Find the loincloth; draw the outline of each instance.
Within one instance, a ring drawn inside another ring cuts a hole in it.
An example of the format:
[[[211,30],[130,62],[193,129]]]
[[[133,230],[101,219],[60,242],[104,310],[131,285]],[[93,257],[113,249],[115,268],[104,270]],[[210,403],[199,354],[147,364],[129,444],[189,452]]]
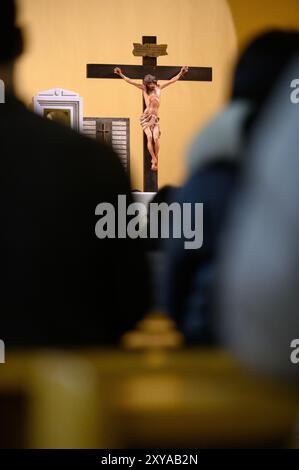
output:
[[[152,129],[159,124],[159,118],[158,116],[154,114],[150,114],[146,111],[145,111],[140,118],[140,125],[141,125],[143,130],[146,130],[144,129],[148,128]]]

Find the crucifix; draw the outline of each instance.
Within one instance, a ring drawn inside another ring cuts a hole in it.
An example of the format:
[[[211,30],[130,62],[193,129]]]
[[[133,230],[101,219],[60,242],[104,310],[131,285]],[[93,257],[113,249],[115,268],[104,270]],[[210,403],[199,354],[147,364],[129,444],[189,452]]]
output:
[[[100,135],[100,141],[101,141],[106,144],[111,145],[111,126],[107,126],[107,124],[105,123],[101,123],[98,130],[97,131]],[[107,128],[108,127],[110,128]]]
[[[163,55],[167,55],[166,49],[167,45],[157,45],[157,36],[142,36],[142,45],[134,44],[134,49],[133,54],[136,56],[143,56],[142,65],[129,65],[107,64],[87,64],[87,78],[106,79],[121,79],[114,72],[114,68],[117,66],[123,70],[124,74],[129,76],[133,79],[143,79],[145,75],[150,74],[155,76],[159,80],[168,80],[174,76],[179,72],[180,67],[174,66],[157,66],[157,57]],[[144,191],[149,192],[156,192],[158,189],[158,173],[151,170],[151,158],[147,146],[147,139],[144,133],[143,150],[144,180]],[[212,67],[189,67],[188,73],[180,80],[189,81],[212,81]]]

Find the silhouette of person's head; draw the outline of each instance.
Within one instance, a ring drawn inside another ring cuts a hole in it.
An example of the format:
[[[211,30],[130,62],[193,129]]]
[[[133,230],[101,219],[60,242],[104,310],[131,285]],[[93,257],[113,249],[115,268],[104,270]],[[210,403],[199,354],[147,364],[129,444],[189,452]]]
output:
[[[251,41],[240,57],[236,65],[232,88],[232,99],[244,99],[250,101],[253,106],[252,111],[244,123],[244,131],[246,135],[250,134],[264,105],[283,73],[287,65],[295,55],[299,53],[299,32],[294,30],[271,30],[261,34]]]
[[[12,86],[12,74],[13,64],[17,57],[22,53],[23,47],[23,42],[21,29],[16,24],[16,6],[14,0],[1,0],[0,3],[0,78],[5,78],[6,83],[8,86]]]
[[[236,66],[232,91],[232,98],[244,98],[255,102],[258,106],[262,104],[270,94],[275,84],[294,55],[299,52],[299,32],[290,30],[272,30],[263,33],[256,37],[247,47],[241,55]]]

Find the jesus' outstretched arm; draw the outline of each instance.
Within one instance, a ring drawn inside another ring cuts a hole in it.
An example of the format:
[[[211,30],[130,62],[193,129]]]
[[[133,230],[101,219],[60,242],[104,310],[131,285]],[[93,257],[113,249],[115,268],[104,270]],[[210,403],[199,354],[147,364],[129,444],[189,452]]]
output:
[[[185,67],[182,67],[179,73],[171,79],[160,85],[160,89],[162,89],[174,83],[180,79],[182,77],[188,72],[188,66],[183,66]]]
[[[117,68],[114,68],[114,72],[117,76],[118,75],[128,83],[135,86],[140,89],[143,90],[145,89],[144,85],[137,82],[124,75],[119,67],[115,67]]]

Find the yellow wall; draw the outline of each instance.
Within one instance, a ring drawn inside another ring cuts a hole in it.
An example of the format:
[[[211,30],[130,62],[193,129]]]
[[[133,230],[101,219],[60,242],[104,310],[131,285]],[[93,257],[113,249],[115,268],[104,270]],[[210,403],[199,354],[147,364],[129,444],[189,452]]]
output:
[[[141,41],[141,35],[156,35],[159,43],[168,43],[168,56],[159,58],[158,63],[164,65],[213,66],[214,75],[213,83],[177,83],[163,92],[161,108],[161,122],[162,130],[159,172],[159,185],[181,183],[184,173],[184,156],[186,146],[193,134],[223,103],[230,72],[229,65],[236,51],[237,46],[233,23],[226,0],[20,0],[20,22],[25,26],[27,42],[26,51],[18,66],[18,90],[25,102],[29,103],[33,95],[39,91],[55,87],[61,87],[78,92],[84,99],[84,116],[129,117],[131,122],[131,173],[133,186],[142,189],[143,182],[142,163],[142,132],[138,122],[142,109],[140,91],[118,80],[93,80],[85,78],[86,63],[139,64],[142,59],[132,56],[132,43]]]

